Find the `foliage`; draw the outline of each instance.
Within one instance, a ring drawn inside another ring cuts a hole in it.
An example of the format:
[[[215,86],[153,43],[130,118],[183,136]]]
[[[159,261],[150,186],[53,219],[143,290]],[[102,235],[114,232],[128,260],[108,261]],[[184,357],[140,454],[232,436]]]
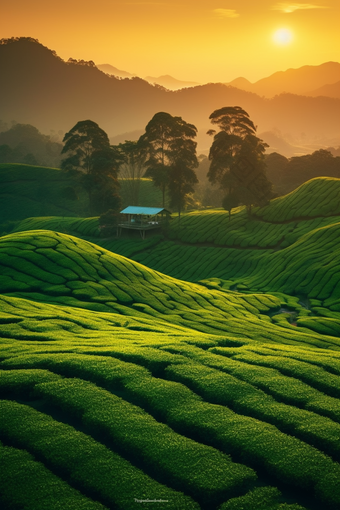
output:
[[[119,195],[115,195],[115,205],[111,199],[111,203],[114,208],[109,209],[106,213],[102,214],[99,219],[99,227],[103,236],[108,236],[113,235],[116,229],[118,224],[121,207],[121,199]]]
[[[0,480],[1,496],[1,502],[4,508],[24,508],[28,510],[37,510],[37,494],[39,499],[38,507],[42,509],[59,510],[62,508],[66,510],[73,510],[76,508],[80,508],[84,510],[103,510],[107,508],[82,494],[47,468],[26,451],[8,446],[3,446],[0,442],[0,456],[1,476]]]
[[[0,132],[0,163],[21,163],[25,164],[55,167],[59,167],[60,163],[60,153],[62,149],[62,145],[59,141],[54,139],[53,135],[49,136],[41,134],[37,128],[29,124],[20,124],[16,123],[9,129]]]
[[[88,174],[93,173],[95,166],[95,158],[101,157],[102,155],[106,156],[106,152],[110,146],[108,136],[95,122],[88,120],[84,121],[79,121],[70,131],[66,133],[63,139],[64,145],[61,153],[66,155],[62,162],[62,169],[67,170],[71,169],[82,170]]]
[[[282,195],[288,193],[309,180],[314,178],[324,176],[336,178],[340,178],[340,159],[339,155],[334,155],[329,151],[324,149],[320,149],[311,154],[307,154],[303,156],[295,156],[290,158],[286,158],[280,154],[274,153],[267,155],[265,159],[267,167],[267,173],[268,177],[273,183],[278,194]]]
[[[0,164],[0,181],[1,185],[0,196],[1,217],[0,224],[10,221],[17,221],[32,217],[41,218],[41,216],[60,216],[60,223],[64,223],[63,217],[85,217],[90,216],[88,194],[79,181],[79,175],[75,172],[65,172],[58,169],[14,164]],[[142,179],[140,183],[140,200],[143,205],[150,207],[162,207],[162,195],[159,189],[153,186],[151,179]],[[128,180],[119,181],[120,186],[120,193],[124,207],[129,206]],[[5,230],[9,232],[8,227],[3,226],[0,230],[0,234]]]
[[[225,107],[214,111],[210,116],[211,122],[219,127],[220,131],[211,130],[207,132],[215,137],[209,153],[211,163],[208,174],[210,182],[219,184],[222,189],[228,191],[228,195],[237,196],[240,202],[246,206],[250,216],[252,205],[264,205],[271,196],[271,185],[266,176],[265,172],[264,153],[267,145],[255,135],[256,129],[247,112],[240,107]]]
[[[127,239],[107,240],[99,238],[98,218],[26,218],[16,229],[25,231],[0,238],[0,329],[1,333],[0,390],[0,462],[2,471],[0,501],[3,506],[35,508],[37,498],[41,508],[136,508],[137,500],[151,500],[150,507],[160,510],[166,505],[169,509],[262,510],[311,510],[317,507],[338,510],[340,503],[340,450],[338,442],[340,431],[340,367],[339,224],[338,180],[324,178],[311,181],[289,195],[272,201],[270,205],[256,210],[251,223],[244,208],[235,209],[229,223],[223,210],[196,211],[183,216],[180,230],[174,225],[169,232],[178,243],[155,236],[144,241]],[[59,232],[59,227],[96,240],[96,244]],[[149,268],[121,256],[117,252],[145,261]],[[168,276],[177,273],[181,280]]]
[[[231,217],[231,212],[232,210],[240,205],[240,200],[238,194],[234,191],[233,191],[228,194],[224,196],[222,203],[223,208],[229,212],[229,222]]]
[[[146,169],[145,176],[152,178],[154,185],[162,190],[163,200],[163,207],[165,207],[165,192],[168,188],[169,190],[172,203],[178,207],[179,213],[186,202],[187,195],[193,190],[192,185],[198,181],[193,168],[198,166],[196,154],[196,144],[193,140],[197,133],[196,127],[186,122],[180,117],[174,117],[167,113],[163,112],[158,112],[151,120],[145,128],[145,134],[140,137],[140,143],[144,146],[148,156],[146,162]]]
[[[152,465],[152,472],[178,490],[184,490],[192,496],[204,500],[207,494],[211,503],[228,495],[256,478],[255,473],[250,469],[233,462],[225,455],[215,449],[196,442],[176,433],[169,427],[159,422],[139,407],[129,403],[101,388],[97,388],[94,384],[75,378],[71,381],[59,381],[54,384],[38,384],[34,393],[42,398],[46,398],[66,413],[80,418],[90,434],[94,433],[99,430],[109,438],[110,443],[119,445],[123,454],[131,458],[142,458],[146,465]],[[196,467],[198,457],[200,460],[200,471]],[[121,373],[124,369],[124,363],[121,363]],[[142,377],[140,383],[144,382]]]
[[[81,170],[85,173],[80,178],[83,187],[88,192],[90,204],[91,212],[102,213],[113,207],[117,199],[113,196],[117,194],[119,186],[117,178],[118,168],[121,160],[121,156],[118,151],[110,146],[109,140],[107,134],[94,122],[90,120],[85,121],[80,121],[65,135],[63,140],[64,144],[62,151],[66,156],[62,161],[61,168],[67,171],[76,170]]]
[[[178,505],[188,509],[197,507],[191,499],[164,486],[152,479],[119,455],[83,433],[76,430],[72,427],[56,420],[45,414],[37,411],[28,406],[8,401],[0,401],[1,413],[4,418],[0,426],[1,435],[22,448],[24,446],[32,454],[39,457],[54,470],[65,473],[67,480],[70,485],[76,484],[82,492],[90,492],[94,499],[100,499],[105,504],[104,508],[113,506],[123,510],[135,508],[135,498],[131,496],[131,492],[136,494],[137,498],[146,498],[150,492],[158,499],[174,499],[173,508]],[[102,506],[93,504],[94,509]]]
[[[181,158],[169,169],[169,178],[168,191],[170,198],[170,207],[176,208],[180,217],[182,211],[185,207],[187,203],[189,194],[194,193],[194,186],[198,181],[195,173],[192,167],[196,165],[194,160],[191,164]]]

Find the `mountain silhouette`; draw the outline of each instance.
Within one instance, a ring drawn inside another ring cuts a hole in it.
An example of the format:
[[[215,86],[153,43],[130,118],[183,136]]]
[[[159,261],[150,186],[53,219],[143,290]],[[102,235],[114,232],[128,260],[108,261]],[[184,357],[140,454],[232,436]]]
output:
[[[178,90],[185,87],[191,87],[199,84],[196,82],[186,81],[182,81],[172,77],[172,76],[168,75],[164,75],[159,77],[154,77],[148,76],[144,78],[144,79],[150,83],[154,83],[162,86],[168,89],[173,90]]]
[[[311,91],[308,95],[313,96],[326,96],[340,99],[340,81],[337,82],[332,84],[327,84],[322,86],[315,90]]]
[[[320,95],[309,92],[329,84],[336,84],[340,79],[340,63],[336,62],[328,62],[317,66],[304,66],[300,68],[277,72],[268,77],[261,79],[254,83],[250,82],[244,78],[238,78],[227,84],[258,94],[269,98],[282,93],[288,93],[304,95]],[[339,83],[338,86],[338,95],[334,96],[333,88],[329,95],[326,88],[321,95],[326,95],[332,97],[339,97]]]
[[[182,88],[197,85],[199,84],[196,82],[181,81],[169,75],[162,75],[164,76],[156,77],[148,76],[143,79],[152,84],[157,84],[162,86],[170,90],[177,90]],[[129,77],[134,77],[137,75],[124,71],[120,70],[113,66],[109,64],[101,64],[96,66],[97,68],[106,73],[114,76],[122,78]]]
[[[95,66],[103,72],[111,75],[123,78],[136,76],[135,74],[124,71],[117,68],[109,64],[102,64]]]
[[[162,111],[181,117],[186,121],[196,125],[199,130],[198,141],[200,151],[208,150],[212,142],[205,132],[211,127],[209,116],[215,109],[230,105],[239,105],[247,111],[260,132],[277,131],[294,138],[317,141],[325,146],[338,145],[334,140],[340,134],[340,99],[324,97],[305,97],[292,94],[282,94],[271,99],[267,99],[253,93],[219,83],[212,83],[171,91],[138,78],[119,78],[107,75],[98,69],[92,61],[64,61],[53,51],[31,38],[20,38],[0,41],[0,118],[5,122],[15,121],[36,126],[42,132],[48,133],[50,129],[68,131],[80,120],[90,119],[97,123],[112,137],[144,129],[155,113]]]

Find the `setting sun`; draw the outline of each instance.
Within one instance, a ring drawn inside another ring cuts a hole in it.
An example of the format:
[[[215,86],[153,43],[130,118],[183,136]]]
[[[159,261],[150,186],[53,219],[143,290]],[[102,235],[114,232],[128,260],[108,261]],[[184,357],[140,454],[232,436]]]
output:
[[[276,30],[274,34],[273,35],[273,39],[276,44],[281,45],[287,45],[291,43],[293,39],[293,36],[292,31],[286,28],[282,28],[277,30]]]

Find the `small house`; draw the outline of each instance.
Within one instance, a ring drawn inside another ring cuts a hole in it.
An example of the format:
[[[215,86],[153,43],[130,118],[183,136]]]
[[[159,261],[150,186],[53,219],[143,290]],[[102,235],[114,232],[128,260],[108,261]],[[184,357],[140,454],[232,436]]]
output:
[[[119,237],[123,229],[136,230],[140,232],[142,239],[145,239],[145,235],[146,231],[159,229],[168,222],[171,214],[167,209],[163,208],[128,206],[120,212],[121,218],[118,223],[117,232],[117,236]]]

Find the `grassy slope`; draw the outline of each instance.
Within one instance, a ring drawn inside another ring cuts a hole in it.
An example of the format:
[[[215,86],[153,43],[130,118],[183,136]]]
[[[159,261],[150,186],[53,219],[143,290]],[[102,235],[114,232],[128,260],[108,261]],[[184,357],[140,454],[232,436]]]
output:
[[[0,183],[1,187],[0,196],[1,222],[6,228],[5,222],[14,222],[28,217],[51,216],[86,216],[88,212],[88,198],[86,192],[80,188],[73,177],[63,172],[59,169],[18,164],[0,164]],[[162,206],[162,195],[160,190],[154,187],[150,179],[141,179],[139,205],[150,206]],[[78,200],[68,200],[63,197],[63,190],[67,187],[73,187],[77,190]],[[126,182],[122,182],[121,187],[122,202],[124,206],[130,205]]]
[[[83,215],[86,211],[87,196],[83,191],[77,190],[78,196],[78,200],[74,201],[64,199],[62,195],[63,189],[67,187],[75,187],[76,184],[73,178],[58,169],[16,164],[0,164],[0,181],[1,185],[0,202],[2,215],[1,222],[19,220],[32,216],[51,215],[70,216]]]
[[[6,419],[0,423],[4,465],[13,474],[0,491],[2,504],[35,506],[29,490],[37,478],[45,479],[44,508],[55,508],[59,497],[65,508],[136,508],[136,499],[166,499],[168,508],[300,510],[324,507],[340,508],[340,451],[338,441],[340,433],[339,275],[337,270],[339,227],[336,208],[320,203],[309,212],[297,206],[294,218],[282,220],[285,230],[278,234],[265,211],[266,221],[255,220],[250,227],[241,209],[235,213],[229,226],[222,211],[186,214],[179,232],[173,223],[172,238],[184,236],[184,242],[176,243],[157,237],[144,241],[122,240],[110,242],[123,253],[150,262],[147,267],[86,241],[61,233],[34,230],[14,233],[0,239],[1,349],[0,405]],[[63,229],[87,237],[96,236],[96,219],[82,220],[69,219]],[[56,218],[23,221],[18,229],[57,228]],[[224,223],[228,227],[227,246],[234,227],[234,248],[212,246],[221,243],[217,235]],[[204,226],[196,248],[184,232]],[[204,286],[172,278],[176,272],[194,281],[205,277]],[[273,217],[280,206],[282,214],[282,198],[271,203]],[[29,466],[24,485],[19,483],[23,464]],[[314,196],[301,187],[294,199]],[[164,502],[143,503],[150,508],[164,508]],[[330,187],[331,180],[323,179],[318,182]],[[163,268],[164,275],[148,267]],[[301,297],[310,310],[299,303]],[[279,234],[281,242],[273,248]],[[242,293],[229,290],[236,286]],[[96,240],[108,246],[107,240]]]

